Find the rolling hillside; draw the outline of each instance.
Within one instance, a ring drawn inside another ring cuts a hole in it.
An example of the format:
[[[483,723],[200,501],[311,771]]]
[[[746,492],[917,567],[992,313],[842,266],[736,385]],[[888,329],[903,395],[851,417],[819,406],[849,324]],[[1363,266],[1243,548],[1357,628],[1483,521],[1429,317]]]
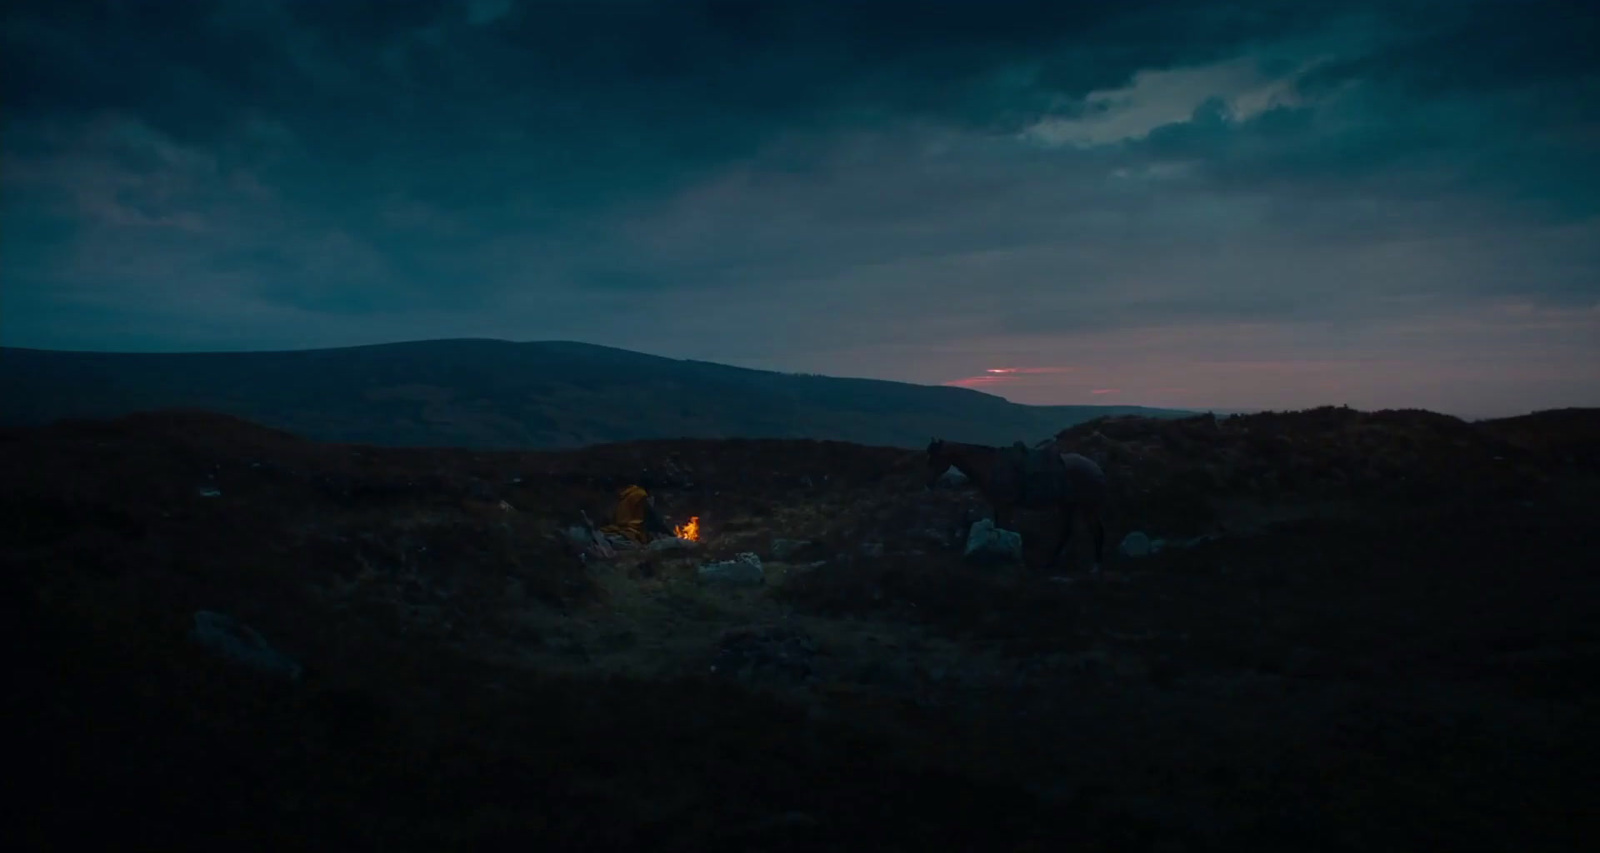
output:
[[[619,349],[569,342],[514,342],[468,339],[284,352],[156,354],[66,352],[0,348],[0,424],[38,425],[64,418],[113,417],[139,411],[180,408],[218,411],[320,440],[396,446],[456,446],[476,448],[563,448],[615,441],[670,438],[817,438],[884,446],[918,447],[932,436],[995,444],[1041,439],[1074,424],[1106,414],[1183,414],[1137,407],[1024,406],[973,390],[883,381],[786,374],[653,356]]]
[[[1147,548],[1114,547],[1098,575],[1079,557],[1051,576],[1052,513],[1019,513],[1022,559],[967,558],[968,530],[989,510],[975,489],[923,489],[923,452],[820,441],[644,441],[551,452],[371,447],[319,444],[218,414],[168,413],[0,431],[0,600],[15,651],[4,706],[16,787],[9,850],[85,849],[110,834],[136,850],[1031,851],[1568,851],[1592,847],[1594,755],[1600,754],[1600,529],[1591,522],[1600,492],[1600,410],[1571,410],[1475,424],[1428,412],[1321,409],[1220,419],[1115,418],[1082,425],[1061,438],[1104,461],[1113,489],[1110,542],[1145,533]],[[576,522],[606,511],[648,465],[663,516],[700,519],[696,540],[601,550]],[[730,559],[759,573],[724,574]]]

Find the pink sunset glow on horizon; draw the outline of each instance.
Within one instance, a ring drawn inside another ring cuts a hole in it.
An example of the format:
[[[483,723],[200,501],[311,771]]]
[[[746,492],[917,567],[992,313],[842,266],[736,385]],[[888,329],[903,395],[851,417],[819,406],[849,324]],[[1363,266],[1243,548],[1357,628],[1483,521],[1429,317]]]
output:
[[[975,376],[954,380],[947,381],[940,384],[947,386],[973,388],[1002,384],[1006,382],[1006,377],[1000,376]]]
[[[1055,396],[1065,395],[1068,399],[1086,393],[1091,396],[1122,395],[1123,389],[1119,387],[1094,387],[1093,383],[1082,380],[1069,380],[1070,386],[1057,377],[1080,372],[1080,368],[1068,366],[1033,366],[1029,367],[1008,367],[986,368],[982,374],[941,382],[945,386],[978,389],[996,389],[989,392],[1008,396],[997,389],[1004,388],[1011,390],[1031,389]],[[1155,388],[1146,393],[1160,393]],[[1162,390],[1170,392],[1174,389],[1167,388]],[[1024,392],[1023,396],[1034,396]]]
[[[1067,375],[1044,375],[1013,372],[975,375],[939,384],[978,390],[1026,405],[1076,405],[1115,399],[1124,404],[1189,409],[1288,410],[1327,405],[1347,405],[1368,411],[1400,406],[1424,408],[1468,418],[1506,416],[1540,409],[1542,398],[1576,377],[1600,384],[1600,367],[1556,364],[1513,365],[1486,359],[1443,364],[1420,360],[1377,358],[1373,359],[1278,359],[1132,363],[1114,367],[1086,367]],[[1497,393],[1473,406],[1456,405],[1472,389],[1497,388]]]
[[[893,377],[968,388],[1026,405],[1131,405],[1194,410],[1291,410],[1343,404],[1359,409],[1421,408],[1465,418],[1512,416],[1551,407],[1553,401],[1572,406],[1600,405],[1600,360],[1592,357],[1600,329],[1600,305],[1536,310],[1516,304],[1498,304],[1490,309],[1469,306],[1442,310],[1425,319],[1396,318],[1355,330],[1333,323],[1304,323],[1289,328],[1269,323],[1193,323],[1179,326],[1084,333],[1070,337],[993,335],[931,353],[926,362]]]
[[[1008,367],[986,368],[983,374],[947,381],[940,383],[947,386],[972,388],[1014,383],[1022,377],[1073,373],[1079,368],[1067,366],[1040,366],[1038,367]]]

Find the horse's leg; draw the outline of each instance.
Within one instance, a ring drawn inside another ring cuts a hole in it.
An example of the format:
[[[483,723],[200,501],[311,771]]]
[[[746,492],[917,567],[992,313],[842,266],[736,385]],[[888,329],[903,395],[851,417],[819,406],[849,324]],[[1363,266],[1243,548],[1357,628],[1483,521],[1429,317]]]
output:
[[[1105,535],[1105,528],[1103,520],[1096,516],[1094,523],[1093,537],[1094,561],[1092,571],[1099,572],[1102,566]]]
[[[1060,513],[1060,527],[1058,539],[1048,564],[1048,568],[1056,568],[1060,563],[1063,552],[1071,540],[1076,515],[1075,508],[1069,504],[1064,506]]]

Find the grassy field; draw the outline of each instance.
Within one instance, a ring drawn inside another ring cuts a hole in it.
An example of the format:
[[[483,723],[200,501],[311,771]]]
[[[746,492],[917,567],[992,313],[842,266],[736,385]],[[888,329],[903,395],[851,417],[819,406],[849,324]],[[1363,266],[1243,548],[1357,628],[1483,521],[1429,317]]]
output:
[[[19,676],[7,697],[15,777],[24,780],[22,847],[55,850],[95,834],[138,850],[230,845],[297,849],[1030,850],[1218,850],[1258,844],[1297,850],[1575,850],[1591,832],[1599,639],[1594,429],[1459,425],[1415,415],[1321,412],[1205,424],[1107,420],[1066,437],[1103,458],[1119,484],[1113,535],[1217,533],[1215,541],[1112,562],[1103,576],[1053,579],[1026,567],[979,568],[961,563],[958,535],[984,508],[970,492],[924,491],[916,452],[809,441],[645,442],[558,453],[483,453],[317,444],[216,415],[163,415],[12,431],[0,435],[0,464],[9,472],[0,539]],[[582,558],[561,531],[585,512],[599,519],[620,485],[646,479],[671,521],[700,516],[705,539],[693,552]],[[185,637],[197,609],[231,613],[307,668],[294,682],[214,658]],[[724,589],[699,582],[698,564],[745,550],[764,557],[764,585]],[[1024,519],[1030,560],[1049,543]],[[1272,457],[1280,435],[1298,449]]]

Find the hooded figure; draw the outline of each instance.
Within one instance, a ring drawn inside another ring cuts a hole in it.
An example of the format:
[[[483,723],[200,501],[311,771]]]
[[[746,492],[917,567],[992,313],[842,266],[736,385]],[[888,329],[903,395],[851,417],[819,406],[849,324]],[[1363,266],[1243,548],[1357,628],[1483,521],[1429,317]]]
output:
[[[671,534],[670,530],[654,509],[653,499],[646,490],[637,485],[630,485],[620,492],[619,500],[614,510],[612,524],[602,528],[602,532],[622,536],[641,544],[648,543],[652,534]]]

